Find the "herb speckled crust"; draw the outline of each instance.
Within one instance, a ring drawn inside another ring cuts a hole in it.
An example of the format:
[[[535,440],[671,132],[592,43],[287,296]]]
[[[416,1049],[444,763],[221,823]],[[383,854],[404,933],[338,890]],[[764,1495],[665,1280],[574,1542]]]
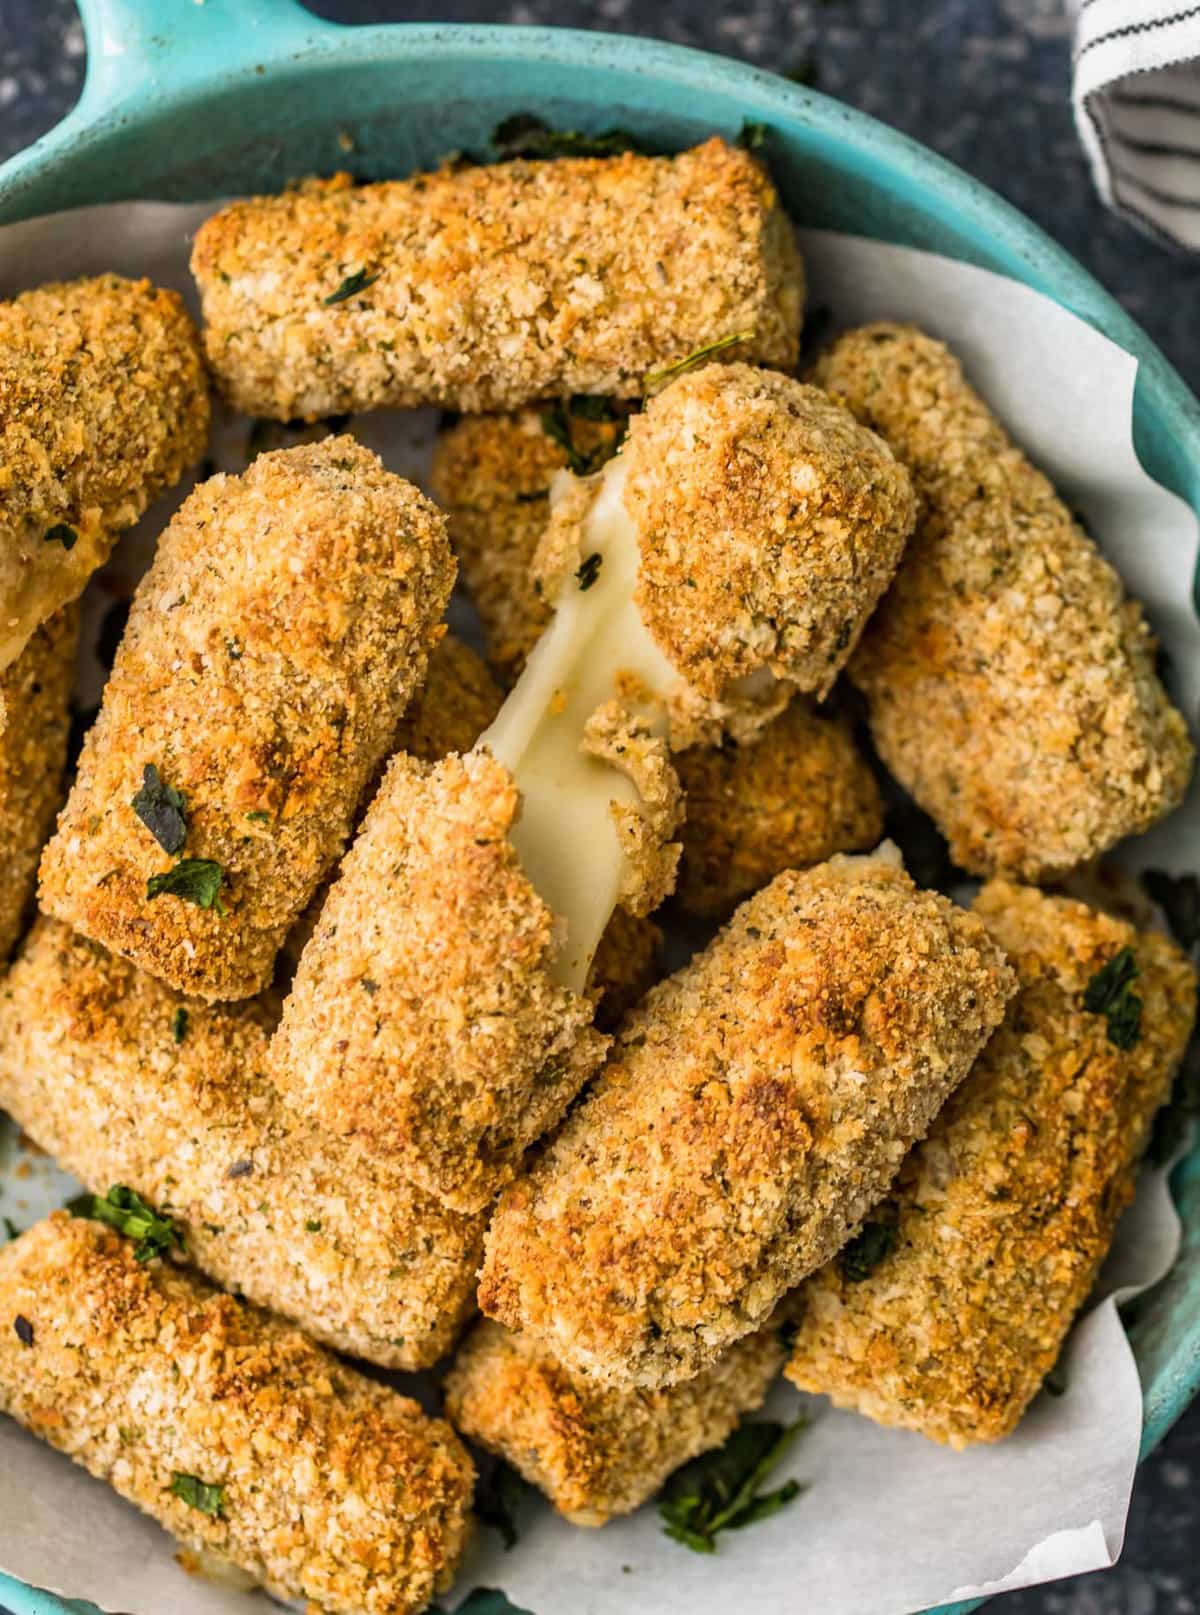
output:
[[[96,1223],[56,1212],[0,1251],[0,1408],[164,1525],[185,1547],[226,1559],[283,1599],[302,1598],[327,1615],[416,1615],[447,1585],[470,1532],[473,1465],[452,1430],[391,1389],[367,1379],[281,1321],[212,1288],[171,1263],[138,1264],[130,1241]],[[197,1508],[170,1490],[179,1474],[221,1489],[219,1515]],[[33,1343],[25,1346],[11,1325],[17,1315],[29,1320]]]
[[[389,1368],[425,1368],[445,1353],[471,1309],[485,1219],[455,1215],[413,1188],[399,1174],[285,1110],[265,1073],[273,1005],[264,999],[217,1007],[181,995],[50,919],[36,924],[0,991],[0,1103],[32,1139],[97,1194],[123,1183],[169,1213],[184,1231],[187,1258],[214,1280],[291,1319],[324,1343]]]
[[[1154,672],[1155,641],[1141,611],[1047,480],[1013,444],[945,346],[907,325],[877,324],[843,335],[816,367],[815,378],[889,441],[910,470],[922,504],[921,520],[892,590],[866,632],[850,672],[869,700],[874,740],[887,766],[937,821],[958,864],[973,872],[1049,881],[1151,824],[1178,805],[1190,776],[1194,752],[1184,724]]]
[[[636,803],[612,801],[610,810],[624,858],[619,904],[635,917],[643,917],[659,906],[674,889],[681,844],[671,840],[684,814],[678,779],[662,737],[653,734],[646,719],[632,715],[618,699],[598,707],[585,724],[580,749],[629,779],[638,792]]]
[[[17,660],[0,674],[0,707],[3,711],[3,726],[0,730],[0,885],[0,963],[7,959],[19,936],[33,894],[39,857],[60,802],[69,729],[69,697],[73,686],[78,635],[78,610],[73,604],[58,611],[36,630]]]
[[[638,533],[640,559],[636,602],[641,619],[663,652],[701,697],[722,700],[736,683],[764,670],[818,696],[827,694],[895,570],[913,525],[916,507],[908,475],[886,444],[823,393],[788,377],[740,363],[704,366],[673,381],[632,418],[622,455],[629,466],[624,501]]]
[[[203,455],[208,433],[209,403],[199,338],[178,294],[140,281],[107,275],[69,282],[47,284],[0,304],[0,669],[11,664],[40,622],[81,593],[89,577],[107,558],[118,535]],[[45,535],[61,523],[73,530],[72,546]]]
[[[97,720],[85,743],[75,784],[41,864],[42,907],[182,991],[214,1000],[250,996],[268,983],[283,938],[342,849],[362,792],[385,756],[408,698],[424,679],[428,651],[436,644],[454,570],[442,518],[428,501],[350,437],[261,455],[241,478],[215,476],[195,490],[163,534],[154,563],[139,586]],[[215,860],[224,869],[223,914],[170,894],[147,899],[147,879],[173,865],[130,806],[150,762],[187,800],[186,857]]]
[[[550,1498],[555,1507],[577,1526],[600,1526],[613,1516],[629,1513],[650,1499],[673,1471],[696,1455],[721,1445],[744,1414],[759,1408],[786,1355],[779,1330],[772,1327],[745,1338],[695,1378],[658,1390],[606,1390],[580,1375],[571,1374],[538,1344],[484,1319],[477,1325],[460,1349],[444,1386],[447,1416],[467,1436],[500,1455]]]
[[[786,1290],[830,1258],[880,1196],[1000,1019],[1016,980],[979,921],[934,893],[920,892],[897,865],[878,857],[837,859],[805,873],[785,873],[745,904],[702,955],[654,989],[626,1021],[604,1072],[527,1175],[505,1191],[489,1230],[479,1296],[484,1313],[543,1342],[565,1365],[610,1386],[658,1386],[696,1375],[742,1336],[760,1327]]]
[[[604,1055],[608,1040],[592,1029],[592,1004],[553,981],[556,922],[522,871],[508,835],[520,803],[512,776],[484,750],[429,766],[399,753],[392,761],[304,950],[270,1051],[271,1071],[287,1101],[338,1135],[351,1136],[447,1204],[464,1212],[482,1208],[517,1168],[523,1150],[557,1121]]]
[[[883,1424],[905,1426],[953,1447],[1000,1439],[1013,1430],[1057,1358],[1076,1312],[1087,1298],[1109,1246],[1118,1216],[1132,1198],[1136,1165],[1186,1046],[1195,1011],[1196,972],[1170,942],[1075,902],[996,880],[982,890],[975,910],[1016,966],[1021,987],[1003,1025],[904,1167],[895,1189],[876,1216],[896,1225],[895,1245],[866,1279],[848,1284],[835,1260],[799,1291],[800,1319],[788,1375],[801,1389],[818,1392]],[[1140,1039],[1126,1052],[1108,1041],[1105,1017],[1082,1009],[1083,993],[1093,976],[1125,946],[1133,949],[1140,971],[1133,988],[1143,1000]]]
[[[734,332],[750,334],[732,353],[788,367],[797,360],[804,277],[793,234],[765,168],[750,155],[715,138],[678,156],[522,161],[442,171],[356,187],[347,175],[225,207],[198,230],[191,265],[204,303],[206,355],[219,382],[237,409],[283,420],[379,407],[435,404],[477,413],[571,392],[640,395],[650,373]],[[362,289],[329,303],[348,284]]]

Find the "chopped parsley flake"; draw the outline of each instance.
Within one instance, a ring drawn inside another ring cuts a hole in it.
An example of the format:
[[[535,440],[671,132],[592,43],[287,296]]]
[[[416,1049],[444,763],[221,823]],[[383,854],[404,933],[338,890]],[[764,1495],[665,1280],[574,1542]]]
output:
[[[134,1256],[139,1263],[166,1255],[173,1247],[182,1243],[180,1230],[172,1219],[157,1212],[134,1191],[123,1185],[114,1185],[105,1196],[84,1194],[70,1202],[69,1208],[74,1215],[87,1217],[104,1223],[135,1242]]]
[[[154,763],[144,765],[142,786],[130,801],[137,816],[167,854],[176,855],[182,851],[187,833],[185,797],[178,790],[166,784]]]
[[[569,470],[577,476],[586,476],[595,472],[614,456],[620,446],[624,434],[621,430],[610,440],[599,443],[590,451],[580,450],[574,442],[570,415],[580,413],[573,409],[569,413],[567,407],[560,401],[541,413],[541,424],[544,431],[565,453]],[[597,416],[580,416],[594,421]]]
[[[802,1491],[801,1483],[791,1479],[772,1492],[762,1492],[761,1485],[784,1457],[805,1423],[802,1417],[789,1427],[771,1422],[742,1423],[721,1448],[687,1463],[666,1482],[659,1504],[665,1534],[696,1552],[711,1554],[717,1550],[717,1534],[723,1530],[743,1528],[778,1513]]]
[[[78,539],[77,530],[70,524],[59,522],[47,529],[43,536],[43,542],[57,542],[62,544],[65,550],[70,551],[75,545]]]
[[[380,278],[378,273],[372,275],[364,268],[356,271],[347,276],[333,293],[323,299],[324,306],[333,306],[357,296]]]
[[[172,1023],[172,1033],[175,1044],[181,1044],[184,1040],[188,1033],[190,1016],[187,1008],[181,1005],[176,1010]]]
[[[224,874],[222,866],[215,861],[207,859],[183,858],[170,870],[150,877],[147,883],[146,895],[149,900],[165,894],[175,896],[195,904],[203,909],[216,909],[219,915],[225,912],[220,897]]]
[[[1143,1002],[1130,988],[1140,972],[1132,949],[1124,946],[1089,981],[1083,997],[1084,1010],[1106,1016],[1108,1041],[1123,1051],[1133,1048],[1139,1040]]]
[[[224,1485],[207,1483],[192,1475],[180,1472],[174,1472],[169,1490],[186,1504],[202,1513],[214,1518],[223,1518],[225,1504]]]
[[[581,592],[585,592],[592,587],[597,580],[603,561],[603,556],[598,552],[593,552],[586,557],[577,570],[575,575]]]

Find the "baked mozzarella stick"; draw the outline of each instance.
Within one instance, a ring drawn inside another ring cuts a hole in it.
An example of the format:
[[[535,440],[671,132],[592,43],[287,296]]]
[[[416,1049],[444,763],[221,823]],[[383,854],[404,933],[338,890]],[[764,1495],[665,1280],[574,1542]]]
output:
[[[981,922],[934,893],[920,892],[890,855],[837,859],[804,873],[786,872],[744,905],[705,951],[653,991],[625,1021],[604,1073],[525,1176],[505,1190],[489,1230],[478,1300],[485,1314],[541,1343],[567,1366],[607,1387],[662,1386],[695,1375],[764,1322],[785,1291],[832,1256],[892,1181],[909,1146],[923,1134],[1000,1020],[1016,981]]]
[[[728,343],[731,354],[789,368],[796,363],[804,287],[794,235],[766,169],[753,156],[716,138],[676,157],[621,156],[452,168],[399,181],[355,185],[348,175],[224,207],[197,230],[192,264],[204,308],[206,353],[216,378],[236,409],[283,420],[380,407],[431,404],[475,412],[573,392],[639,395],[655,374],[714,344]]]
[[[628,446],[595,482],[568,480],[543,546],[557,610],[515,688],[471,755],[424,767],[401,755],[392,762],[303,954],[272,1050],[273,1070],[288,1100],[330,1128],[395,1157],[415,1181],[463,1211],[480,1207],[515,1170],[524,1150],[557,1122],[605,1052],[585,992],[595,950],[617,904],[643,915],[672,889],[679,788],[664,745],[728,721],[751,731],[788,699],[789,680],[821,684],[832,678],[895,565],[914,515],[910,486],[888,449],[814,389],[746,366],[712,366],[674,382],[634,421]],[[673,570],[698,619],[664,608],[643,622],[643,593]],[[657,480],[660,459],[681,439],[697,445],[674,469],[705,495],[679,501]]]
[[[614,1516],[632,1512],[655,1494],[669,1475],[687,1461],[722,1444],[745,1414],[760,1407],[786,1356],[780,1330],[771,1327],[744,1338],[696,1377],[657,1391],[608,1389],[565,1369],[538,1344],[484,1319],[467,1337],[444,1384],[447,1416],[458,1430],[505,1460],[548,1496],[555,1508],[577,1526],[601,1526]]]
[[[788,1375],[801,1389],[820,1393],[883,1424],[903,1426],[955,1447],[1003,1438],[1014,1429],[1054,1363],[1108,1251],[1118,1216],[1133,1196],[1135,1172],[1157,1107],[1165,1100],[1187,1043],[1195,1012],[1196,973],[1169,941],[1075,902],[997,880],[983,888],[974,910],[1016,967],[1020,986],[1005,1021],[923,1141],[913,1149],[890,1196],[872,1213],[868,1227],[875,1265],[836,1259],[806,1283],[797,1296],[799,1322]],[[1092,1009],[1100,981],[1107,1009]]]
[[[21,932],[34,891],[39,857],[60,803],[70,723],[69,698],[73,684],[78,633],[78,609],[73,605],[62,608],[38,628],[16,660],[0,674],[0,707],[5,715],[0,733],[0,861],[5,875],[0,890],[0,963],[7,960]]]
[[[280,1321],[167,1263],[138,1261],[133,1242],[94,1222],[57,1212],[0,1250],[0,1408],[151,1516],[204,1563],[224,1560],[282,1599],[301,1599],[329,1615],[416,1615],[448,1584],[470,1533],[473,1464],[448,1424],[425,1415],[416,1403],[367,1378]]]
[[[846,333],[816,365],[815,379],[888,441],[910,470],[921,501],[921,519],[896,580],[851,663],[851,675],[867,696],[873,738],[885,763],[947,835],[955,862],[972,872],[1050,881],[1159,819],[1180,803],[1190,775],[1194,749],[1155,672],[1155,641],[1139,607],[1048,481],[1013,444],[945,347],[909,325],[879,324]]]
[[[271,1006],[260,999],[222,1007],[189,1000],[51,919],[39,919],[0,990],[0,1104],[32,1140],[98,1195],[124,1185],[171,1218],[187,1258],[221,1284],[293,1320],[321,1342],[388,1368],[426,1368],[446,1352],[471,1309],[482,1244],[483,1218],[458,1216],[407,1184],[399,1174],[285,1111],[264,1072]]]
[[[248,997],[267,984],[284,937],[341,851],[363,791],[390,748],[400,716],[424,678],[428,652],[437,641],[454,571],[442,518],[419,493],[347,436],[260,456],[242,477],[215,476],[194,491],[162,535],[154,563],[139,586],[96,722],[86,739],[76,781],[41,865],[41,907],[182,991],[212,1000]]]
[[[172,485],[204,454],[210,410],[199,338],[178,294],[143,281],[104,276],[45,285],[0,303],[0,671],[12,663],[40,624],[81,593],[89,577],[107,558],[120,531],[136,522],[153,499]]]

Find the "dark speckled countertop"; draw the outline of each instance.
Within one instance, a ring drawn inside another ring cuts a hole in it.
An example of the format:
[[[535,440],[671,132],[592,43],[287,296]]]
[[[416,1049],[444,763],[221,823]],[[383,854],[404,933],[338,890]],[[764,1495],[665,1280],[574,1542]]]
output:
[[[1200,389],[1200,259],[1170,254],[1106,212],[1095,198],[1075,134],[1068,97],[1068,31],[1061,0],[691,0],[525,0],[509,4],[470,0],[414,5],[398,0],[322,0],[312,8],[340,21],[498,21],[592,27],[650,35],[729,54],[778,71],[805,70],[822,89],[912,134],[990,185],[1032,217],[1085,264],[1150,332],[1194,388]],[[1145,1465],[1137,1483],[1124,1556],[1117,1569],[998,1599],[989,1607],[1006,1615],[1200,1615],[1200,1408],[1197,1404]],[[70,0],[0,0],[0,160],[31,141],[67,111],[79,91],[84,55],[82,34]]]

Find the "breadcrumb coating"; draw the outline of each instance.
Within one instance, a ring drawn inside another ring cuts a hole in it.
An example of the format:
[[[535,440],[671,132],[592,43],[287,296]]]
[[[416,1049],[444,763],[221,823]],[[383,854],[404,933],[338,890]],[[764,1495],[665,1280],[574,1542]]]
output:
[[[555,919],[523,874],[508,835],[520,803],[512,777],[485,750],[427,765],[400,753],[393,759],[327,899],[312,939],[303,953],[270,1053],[271,1072],[286,1100],[333,1133],[354,1139],[456,1210],[478,1211],[516,1170],[523,1150],[558,1120],[601,1059],[609,1041],[591,1028],[591,1001],[557,984],[551,972],[556,939]]]
[[[132,1242],[96,1223],[57,1212],[0,1250],[0,1408],[154,1518],[190,1550],[235,1564],[281,1599],[303,1598],[328,1615],[417,1615],[448,1583],[470,1533],[473,1464],[449,1425],[425,1415],[416,1403],[363,1376],[286,1324],[166,1263],[138,1263]]]
[[[804,287],[795,237],[766,169],[748,153],[715,138],[678,156],[520,161],[453,169],[357,187],[345,173],[273,196],[234,202],[217,212],[197,232],[191,266],[202,296],[208,363],[236,409],[284,420],[386,406],[434,404],[470,412],[513,408],[534,399],[578,393],[638,396],[656,371],[732,334],[746,334],[730,353],[784,366],[796,363]]]
[[[769,673],[819,697],[827,694],[894,572],[914,523],[915,503],[908,475],[884,442],[825,394],[794,379],[739,363],[705,366],[679,377],[632,417],[623,456],[629,467],[624,500],[640,539],[637,611],[659,647],[702,697],[720,700],[742,680]]]
[[[671,840],[684,812],[678,778],[662,739],[652,733],[648,721],[632,715],[617,699],[598,707],[586,724],[581,749],[631,780],[637,791],[636,803],[611,802],[611,811],[624,856],[624,871],[619,894],[619,905],[636,917],[643,917],[660,905],[674,888],[681,844]]]
[[[505,1191],[488,1232],[478,1301],[485,1314],[540,1341],[566,1365],[608,1387],[659,1386],[695,1375],[762,1323],[785,1291],[830,1258],[882,1193],[1000,1019],[1016,980],[979,921],[934,893],[918,891],[896,863],[879,857],[838,858],[805,873],[785,872],[743,906],[703,953],[650,993],[625,1022],[604,1072],[527,1175]]]
[[[258,457],[242,477],[215,476],[196,489],[162,535],[153,565],[139,586],[98,717],[84,744],[77,778],[41,865],[42,908],[179,989],[210,1000],[248,997],[267,984],[282,940],[343,848],[362,792],[385,756],[410,695],[424,680],[427,654],[437,641],[454,571],[442,518],[425,498],[349,437],[337,437]],[[131,806],[149,764],[186,799],[186,859],[214,860],[222,874],[218,905],[204,907],[172,892],[148,897],[148,879],[172,870],[173,861]]]
[[[178,293],[110,274],[70,282],[47,284],[0,304],[0,671],[14,660],[39,624],[80,594],[92,572],[106,560],[121,530],[134,524],[150,503],[204,454],[210,408],[199,339]]]
[[[60,803],[70,723],[69,698],[73,686],[79,626],[77,606],[64,606],[36,630],[19,657],[0,674],[0,820],[0,865],[4,869],[0,890],[0,963],[6,961],[19,937],[33,897],[39,857]]]
[[[323,1343],[388,1368],[426,1368],[445,1353],[471,1310],[485,1218],[452,1214],[390,1168],[285,1110],[264,1072],[274,1004],[263,999],[216,1007],[181,995],[52,920],[39,919],[0,991],[0,1102],[29,1137],[97,1194],[125,1184],[179,1223],[188,1259],[221,1284],[291,1319]]]
[[[1189,1038],[1195,1011],[1196,972],[1171,942],[1076,902],[996,880],[982,889],[975,910],[1016,967],[1021,987],[1002,1026],[906,1164],[893,1192],[871,1216],[894,1227],[893,1248],[864,1279],[851,1283],[835,1259],[799,1291],[800,1315],[788,1376],[803,1390],[829,1394],[835,1403],[959,1448],[1009,1435],[1042,1385],[1107,1253],[1119,1214],[1133,1197],[1136,1166]],[[1134,988],[1143,1001],[1140,1038],[1125,1051],[1108,1040],[1105,1017],[1083,1008],[1084,991],[1099,969],[1128,946],[1140,970]]]
[[[574,1525],[594,1527],[632,1511],[651,1498],[673,1471],[698,1454],[721,1445],[744,1414],[760,1407],[786,1356],[781,1336],[774,1326],[745,1338],[693,1379],[659,1390],[608,1390],[566,1370],[537,1343],[481,1320],[460,1349],[444,1385],[447,1417],[466,1435],[502,1457],[545,1494]]]
[[[684,794],[686,817],[681,833],[683,851],[675,900],[685,912],[702,917],[721,916],[784,869],[808,867],[841,853],[874,847],[883,833],[883,808],[878,786],[847,721],[799,696],[755,738],[742,745],[729,741],[720,747],[698,747],[676,754],[674,762]]]
[[[815,379],[888,440],[910,470],[921,501],[921,519],[894,586],[867,630],[850,672],[868,698],[873,739],[889,769],[937,821],[958,864],[973,872],[1049,881],[1160,819],[1182,800],[1194,758],[1184,719],[1172,706],[1154,670],[1155,641],[1140,609],[1048,481],[1014,445],[946,348],[912,326],[880,323],[845,334],[816,365]]]

